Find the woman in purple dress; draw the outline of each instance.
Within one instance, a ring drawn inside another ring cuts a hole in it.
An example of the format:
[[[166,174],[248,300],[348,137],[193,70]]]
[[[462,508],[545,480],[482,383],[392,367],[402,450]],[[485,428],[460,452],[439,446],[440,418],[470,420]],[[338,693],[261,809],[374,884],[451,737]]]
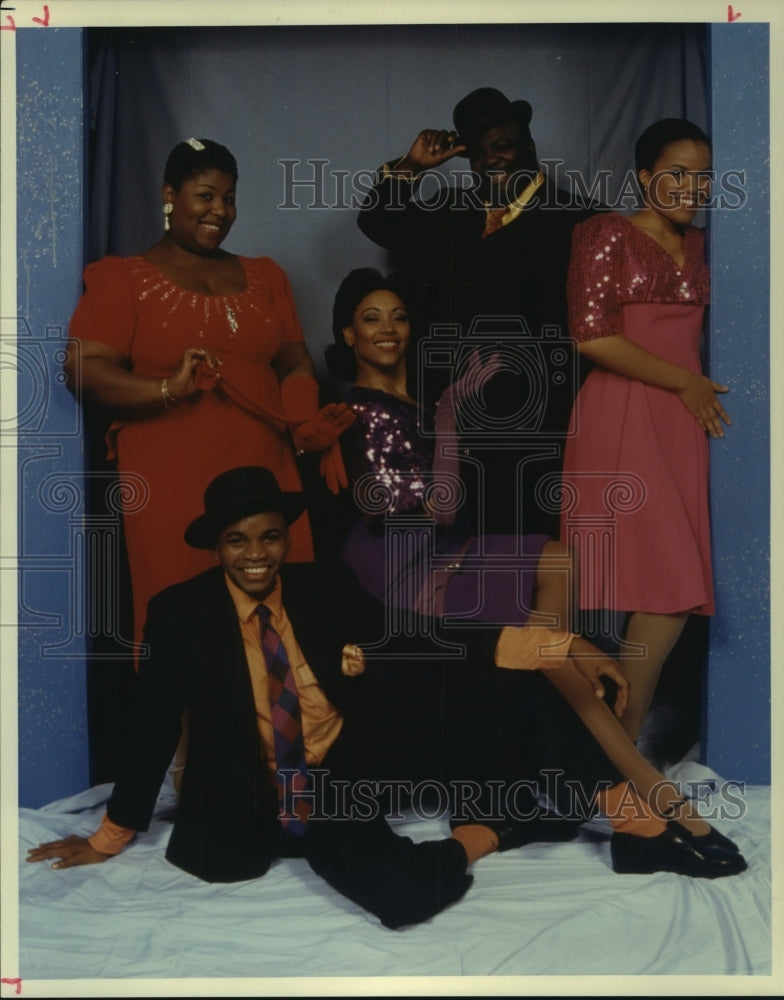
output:
[[[443,418],[478,389],[493,370],[493,361],[474,363],[460,384],[453,384],[441,398],[435,420],[415,399],[416,376],[405,362],[412,356],[412,297],[404,285],[371,268],[353,270],[338,288],[333,313],[334,344],[327,350],[327,365],[334,378],[352,383],[347,400],[357,419],[340,441],[358,515],[342,547],[342,559],[355,571],[363,588],[394,607],[505,625],[527,626],[517,632],[531,635],[529,666],[543,671],[588,727],[619,771],[645,797],[653,795],[662,814],[671,815],[705,846],[726,846],[730,843],[701,819],[689,802],[638,752],[605,701],[601,675],[620,682],[615,714],[622,717],[629,690],[617,663],[570,629],[570,599],[574,568],[566,546],[543,535],[471,537],[461,519],[461,484],[449,461],[455,443],[452,421]],[[447,427],[446,438],[437,431]]]
[[[390,605],[438,614],[453,614],[476,621],[521,625],[532,622],[569,629],[568,587],[563,586],[571,563],[565,546],[543,534],[470,536],[463,487],[451,455],[454,439],[441,433],[444,412],[478,389],[493,365],[478,363],[438,402],[439,418],[420,405],[410,388],[416,380],[408,362],[417,352],[409,349],[412,343],[411,294],[396,278],[385,278],[370,268],[351,271],[340,287],[335,300],[333,330],[336,342],[327,350],[327,363],[332,376],[352,383],[347,400],[357,418],[343,440],[344,459],[358,514],[343,545],[342,557],[356,573],[364,589]]]
[[[708,436],[723,437],[722,421],[730,421],[717,395],[728,390],[701,373],[699,352],[705,306],[709,299],[709,273],[704,257],[704,233],[690,224],[709,193],[711,158],[710,142],[700,128],[682,119],[664,119],[647,128],[636,143],[636,166],[644,197],[644,208],[627,218],[614,212],[598,215],[575,228],[568,284],[570,334],[577,340],[580,354],[594,363],[576,399],[564,459],[564,503],[561,538],[581,555],[580,606],[585,609],[609,609],[626,613],[624,669],[631,683],[630,704],[623,721],[631,737],[636,739],[652,699],[664,661],[677,640],[691,611],[708,616],[713,610],[708,504]]]

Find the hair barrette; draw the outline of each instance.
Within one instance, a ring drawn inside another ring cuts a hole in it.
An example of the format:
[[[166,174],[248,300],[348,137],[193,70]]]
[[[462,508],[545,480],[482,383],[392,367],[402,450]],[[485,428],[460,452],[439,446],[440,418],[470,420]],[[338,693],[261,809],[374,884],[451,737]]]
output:
[[[198,139],[194,138],[190,138],[186,140],[187,144],[196,151],[203,151],[206,147]]]

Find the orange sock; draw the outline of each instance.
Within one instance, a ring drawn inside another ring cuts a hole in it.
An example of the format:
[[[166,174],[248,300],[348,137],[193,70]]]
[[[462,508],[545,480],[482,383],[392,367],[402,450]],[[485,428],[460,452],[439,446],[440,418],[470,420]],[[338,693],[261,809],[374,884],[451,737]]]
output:
[[[450,836],[460,842],[466,853],[469,865],[473,863],[480,858],[492,853],[498,849],[498,837],[490,828],[479,824],[468,824],[455,827]]]
[[[639,796],[630,782],[625,781],[597,794],[596,803],[600,810],[607,815],[615,831],[643,837],[654,837],[664,832],[667,826],[665,820],[655,814],[648,803]]]

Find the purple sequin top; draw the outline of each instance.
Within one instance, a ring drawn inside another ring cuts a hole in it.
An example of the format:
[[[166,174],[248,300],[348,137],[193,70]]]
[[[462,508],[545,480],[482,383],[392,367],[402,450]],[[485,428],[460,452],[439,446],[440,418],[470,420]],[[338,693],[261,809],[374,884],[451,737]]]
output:
[[[388,513],[418,512],[430,482],[434,445],[431,413],[382,391],[355,387],[347,399],[357,418],[341,439],[346,467],[354,486],[354,499],[364,516],[358,519],[348,533],[341,556],[357,576],[361,586],[389,606],[422,609],[423,584],[426,579],[435,584],[443,602],[443,612],[478,622],[524,625],[528,620],[536,579],[536,562],[548,538],[543,535],[486,535],[480,540],[469,535],[467,521],[460,510],[454,524],[439,525],[414,516],[404,532],[404,546],[390,545],[385,529]],[[363,491],[356,489],[363,476],[377,494],[377,503],[362,503]],[[441,572],[431,575],[433,555],[448,556],[438,564]],[[510,568],[518,575],[518,586],[510,585]],[[462,559],[471,559],[471,569],[461,571]],[[435,601],[436,590],[427,591]]]
[[[356,415],[356,421],[345,434],[343,444],[344,456],[350,480],[355,484],[363,476],[371,474],[388,499],[385,513],[400,513],[413,510],[421,506],[430,479],[434,450],[434,438],[426,432],[432,421],[431,416],[415,405],[379,390],[354,386],[348,399],[349,404]]]

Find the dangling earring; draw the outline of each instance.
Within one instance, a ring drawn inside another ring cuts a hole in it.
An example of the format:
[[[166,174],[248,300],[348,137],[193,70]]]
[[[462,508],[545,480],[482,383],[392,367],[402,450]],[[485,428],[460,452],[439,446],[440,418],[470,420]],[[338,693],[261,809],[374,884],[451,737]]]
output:
[[[168,202],[163,204],[164,222],[164,231],[167,232],[170,230],[170,224],[169,217],[173,211],[173,207],[172,203]]]

